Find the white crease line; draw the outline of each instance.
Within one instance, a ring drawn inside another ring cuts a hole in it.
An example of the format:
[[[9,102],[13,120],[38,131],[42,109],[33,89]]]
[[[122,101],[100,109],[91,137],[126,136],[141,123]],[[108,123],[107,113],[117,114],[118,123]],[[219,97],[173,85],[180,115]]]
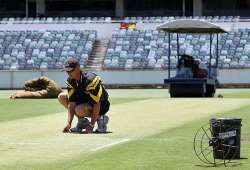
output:
[[[55,143],[41,142],[9,142],[11,143],[6,143],[4,144],[11,145],[55,145]]]
[[[7,145],[22,145],[20,146],[25,145],[54,145],[59,143],[49,142],[12,142],[4,143],[0,142],[0,144]],[[95,151],[108,147],[118,144],[126,142],[130,140],[131,139],[122,139],[122,140],[107,144],[93,149],[90,151]],[[74,145],[78,145],[80,146],[84,144],[71,144]]]
[[[57,144],[64,145],[69,145],[65,142],[66,143],[58,142],[3,142],[5,143],[1,142],[0,143],[0,144],[5,145],[59,145]],[[77,143],[70,143],[70,145],[77,146],[82,146],[85,144]]]
[[[119,141],[118,141],[108,144],[95,148],[90,151],[97,151],[111,146],[126,142],[130,140],[131,139],[124,139]]]

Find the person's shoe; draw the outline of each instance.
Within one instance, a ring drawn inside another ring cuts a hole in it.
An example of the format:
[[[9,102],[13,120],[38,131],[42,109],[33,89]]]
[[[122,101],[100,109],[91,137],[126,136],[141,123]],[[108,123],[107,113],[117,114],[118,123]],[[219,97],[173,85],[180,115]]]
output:
[[[98,133],[106,133],[107,131],[107,125],[109,121],[109,117],[105,115],[102,115],[102,117],[101,115],[97,121],[98,127],[95,132]]]
[[[69,130],[71,133],[81,133],[83,129],[77,127],[77,126],[72,128]]]
[[[73,133],[81,133],[83,129],[85,129],[89,124],[90,123],[88,119],[86,118],[79,118],[78,121],[77,125],[76,126],[76,127],[70,129],[70,132]]]

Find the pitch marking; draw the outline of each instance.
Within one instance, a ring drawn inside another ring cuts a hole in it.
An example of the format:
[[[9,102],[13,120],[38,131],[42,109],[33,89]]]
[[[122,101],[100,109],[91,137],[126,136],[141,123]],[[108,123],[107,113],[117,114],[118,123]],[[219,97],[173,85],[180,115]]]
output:
[[[110,147],[114,145],[115,145],[129,141],[131,139],[124,139],[119,141],[118,141],[108,144],[95,148],[90,151],[94,151],[92,152],[97,151],[105,148]]]

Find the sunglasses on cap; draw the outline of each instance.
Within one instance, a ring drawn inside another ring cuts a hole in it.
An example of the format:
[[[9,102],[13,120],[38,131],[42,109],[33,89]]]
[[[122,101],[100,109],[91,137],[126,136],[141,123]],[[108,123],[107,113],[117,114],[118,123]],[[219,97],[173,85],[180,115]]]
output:
[[[68,71],[66,70],[67,73],[71,73],[77,68],[73,68],[73,69]]]
[[[73,58],[71,58],[67,60],[64,65],[63,70],[63,71],[67,71],[65,72],[70,73],[74,71],[77,67],[78,65],[79,67],[79,62],[75,59]]]

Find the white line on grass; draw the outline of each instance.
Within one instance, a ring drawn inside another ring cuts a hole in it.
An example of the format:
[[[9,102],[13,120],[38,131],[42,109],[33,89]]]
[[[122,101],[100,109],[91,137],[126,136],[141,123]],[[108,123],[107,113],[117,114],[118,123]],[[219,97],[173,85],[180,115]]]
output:
[[[95,148],[90,151],[94,151],[92,152],[97,151],[105,148],[110,147],[114,145],[120,144],[126,142],[130,140],[131,139],[125,139],[118,141],[108,144]]]
[[[11,143],[6,143],[4,144],[15,145],[55,145],[55,143],[41,142],[9,142]]]
[[[0,144],[13,145],[54,145],[57,143],[51,142],[12,142],[4,143],[0,142]],[[96,151],[109,147],[129,141],[131,139],[123,139],[115,142],[100,146],[96,148],[91,149],[91,151],[94,151],[92,152]],[[79,145],[83,145],[81,144],[76,144]],[[74,145],[76,145],[75,143]]]

